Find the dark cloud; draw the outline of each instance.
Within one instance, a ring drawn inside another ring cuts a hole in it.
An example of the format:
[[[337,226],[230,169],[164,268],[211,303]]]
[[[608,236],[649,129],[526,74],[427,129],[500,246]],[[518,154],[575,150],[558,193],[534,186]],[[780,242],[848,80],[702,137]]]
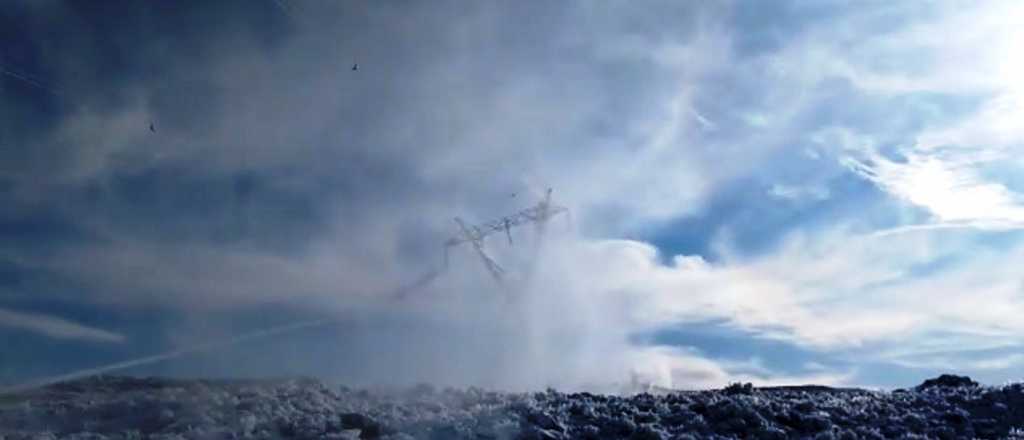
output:
[[[460,8],[459,20],[452,20],[449,5],[343,4],[296,3],[288,15],[270,1],[149,5],[130,2],[72,2],[20,3],[6,10],[2,19],[11,36],[0,49],[5,63],[61,87],[61,96],[50,96],[6,76],[2,85],[18,97],[2,110],[16,116],[5,127],[3,173],[11,188],[4,197],[31,212],[44,211],[92,234],[110,238],[234,243],[247,240],[263,248],[301,247],[330,227],[359,235],[362,226],[383,222],[398,226],[403,237],[449,229],[452,213],[470,209],[496,213],[509,204],[492,196],[521,188],[523,174],[534,175],[534,191],[561,183],[566,194],[573,194],[571,178],[589,166],[589,159],[610,153],[600,142],[590,145],[565,140],[591,137],[590,128],[614,126],[626,114],[659,111],[645,106],[659,98],[657,88],[624,89],[622,83],[670,81],[662,70],[603,56],[600,36],[615,19],[604,12],[572,9],[569,5],[478,5]],[[684,7],[659,16],[631,12],[619,31],[647,40],[668,39],[669,35],[647,35],[670,17],[693,19],[698,15]],[[403,250],[432,255],[429,246],[405,244]],[[569,15],[585,18],[576,30],[563,27]],[[674,39],[697,33],[696,28],[684,25]],[[355,73],[347,68],[355,61],[363,67]],[[551,107],[556,102],[575,103],[565,107]],[[467,182],[487,182],[470,189]]]
[[[88,148],[54,138],[54,132],[66,119],[85,113],[101,118],[112,117],[126,108],[137,105],[139,99],[148,100],[155,116],[164,116],[173,125],[192,121],[194,125],[218,111],[217,88],[204,78],[211,61],[224,55],[225,45],[215,43],[227,41],[246,50],[271,51],[285,40],[290,33],[288,21],[272,8],[249,2],[146,4],[125,1],[103,2],[49,2],[16,2],[3,9],[0,20],[5,36],[0,44],[0,63],[4,68],[34,78],[48,90],[30,87],[24,82],[6,75],[2,83],[8,104],[2,108],[10,113],[3,142],[9,151],[5,156],[5,171],[43,172],[41,162],[57,170],[76,157],[70,150]]]

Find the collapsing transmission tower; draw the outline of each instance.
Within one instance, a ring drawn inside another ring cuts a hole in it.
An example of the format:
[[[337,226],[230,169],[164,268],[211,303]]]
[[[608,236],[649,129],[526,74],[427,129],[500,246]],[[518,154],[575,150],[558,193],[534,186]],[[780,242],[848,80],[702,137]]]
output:
[[[562,213],[568,214],[568,208],[551,204],[551,191],[550,187],[546,192],[544,199],[534,206],[480,225],[468,225],[461,219],[457,217],[454,219],[459,229],[459,235],[448,239],[444,244],[444,257],[443,268],[446,269],[448,265],[448,252],[450,248],[465,243],[470,243],[492,277],[496,282],[501,283],[504,276],[504,269],[492,258],[486,252],[483,241],[486,236],[496,233],[504,232],[511,246],[512,242],[511,228],[530,223],[537,225],[538,236],[543,236],[545,225],[550,218]]]

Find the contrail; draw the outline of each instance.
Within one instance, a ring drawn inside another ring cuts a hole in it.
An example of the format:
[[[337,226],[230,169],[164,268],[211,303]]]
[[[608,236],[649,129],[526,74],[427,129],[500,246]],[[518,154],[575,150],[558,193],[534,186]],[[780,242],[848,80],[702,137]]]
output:
[[[24,392],[66,381],[75,380],[119,370],[150,364],[175,358],[190,354],[224,348],[247,341],[314,327],[322,326],[338,322],[338,320],[322,319],[321,320],[307,321],[274,327],[248,333],[225,340],[216,341],[145,357],[108,365],[41,379],[0,389],[0,395]]]
[[[62,382],[75,380],[116,371],[155,363],[176,358],[190,354],[220,349],[239,344],[248,341],[291,332],[298,330],[328,325],[341,322],[337,319],[322,319],[300,322],[278,326],[251,332],[223,340],[211,342],[149,356],[93,368],[81,370],[61,375],[44,378],[16,385],[0,388],[0,395],[24,392]],[[404,299],[411,293],[424,287],[434,281],[443,271],[439,270],[433,270],[425,274],[410,284],[395,289],[387,296],[398,299]]]
[[[6,75],[26,83],[32,86],[48,92],[57,96],[61,96],[60,91],[46,86],[40,82],[33,79],[26,74],[22,74],[12,71],[0,66],[0,72]]]
[[[1004,231],[1024,229],[1024,222],[1002,221],[967,221],[965,222],[950,222],[919,224],[902,226],[876,231],[870,234],[871,237],[883,237],[921,231],[930,231],[944,229],[972,229],[984,231]]]

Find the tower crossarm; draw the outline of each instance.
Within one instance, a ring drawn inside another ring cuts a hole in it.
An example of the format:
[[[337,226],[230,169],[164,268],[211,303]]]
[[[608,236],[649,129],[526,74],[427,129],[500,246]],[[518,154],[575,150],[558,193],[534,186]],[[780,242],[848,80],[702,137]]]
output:
[[[445,242],[445,246],[455,246],[459,244],[476,240],[480,240],[487,236],[495,233],[504,232],[511,228],[531,223],[543,222],[557,215],[568,211],[566,207],[551,205],[538,205],[510,215],[475,226],[467,226],[463,234],[452,238]]]

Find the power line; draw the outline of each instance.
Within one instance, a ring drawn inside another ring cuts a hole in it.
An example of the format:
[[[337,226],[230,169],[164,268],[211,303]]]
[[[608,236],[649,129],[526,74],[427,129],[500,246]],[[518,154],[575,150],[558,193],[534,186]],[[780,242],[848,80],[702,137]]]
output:
[[[40,81],[34,78],[30,75],[13,71],[3,66],[0,66],[0,72],[7,76],[11,77],[37,88],[48,92],[56,96],[60,97],[62,93],[58,90],[47,86]]]
[[[0,395],[18,393],[48,386],[63,382],[76,380],[122,370],[151,364],[180,357],[191,354],[227,348],[248,341],[310,328],[318,327],[340,322],[339,320],[322,319],[320,320],[306,321],[293,323],[250,332],[227,339],[205,343],[189,347],[94,368],[85,369],[61,375],[41,379],[0,389]]]

